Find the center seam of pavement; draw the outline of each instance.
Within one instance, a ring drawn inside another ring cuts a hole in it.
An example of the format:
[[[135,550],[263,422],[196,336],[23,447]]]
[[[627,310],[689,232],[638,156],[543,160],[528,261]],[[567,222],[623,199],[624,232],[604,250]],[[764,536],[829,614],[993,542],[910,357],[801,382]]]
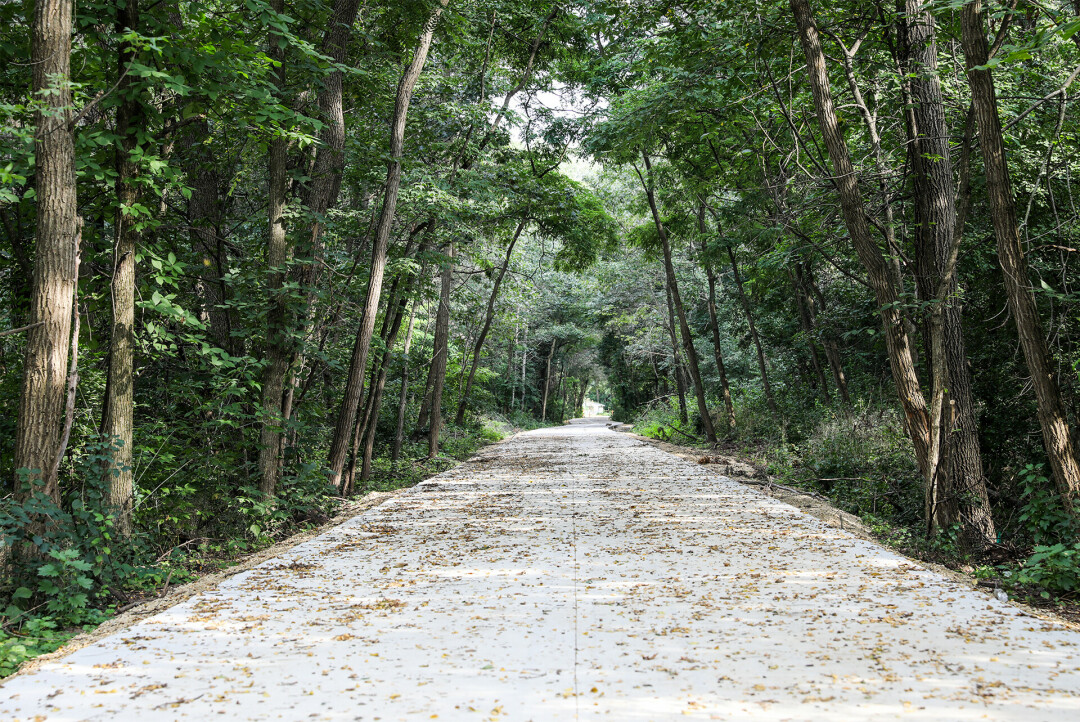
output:
[[[572,532],[571,536],[574,559],[573,572],[573,597],[574,631],[573,682],[575,706],[575,720],[580,718],[580,699],[578,683],[579,622],[578,605],[578,593],[579,571],[578,549],[576,525],[578,507],[576,501],[576,487],[572,477],[570,483],[571,521]]]

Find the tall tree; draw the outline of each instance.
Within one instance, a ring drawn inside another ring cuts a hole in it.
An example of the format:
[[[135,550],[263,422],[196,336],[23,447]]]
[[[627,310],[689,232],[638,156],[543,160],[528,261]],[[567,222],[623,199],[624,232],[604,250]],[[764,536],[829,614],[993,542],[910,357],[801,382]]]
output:
[[[70,61],[74,7],[72,0],[38,0],[34,5],[31,39],[32,91],[39,104],[34,116],[35,191],[37,204],[36,245],[28,329],[16,434],[14,462],[16,471],[26,470],[30,484],[40,485],[58,455],[68,364],[73,299],[77,277],[77,252],[79,233],[76,187],[75,154],[71,123]],[[55,500],[59,500],[59,489],[54,481],[40,490]]]
[[[1009,308],[1014,319],[1038,404],[1038,418],[1045,448],[1059,493],[1066,507],[1074,511],[1080,491],[1080,463],[1057,381],[1052,367],[1041,320],[1030,284],[1029,270],[1023,249],[997,103],[997,96],[991,71],[986,65],[989,58],[989,47],[985,32],[981,0],[974,0],[965,4],[961,10],[962,42],[978,128],[991,215]]]
[[[819,33],[807,0],[789,0],[805,53],[809,79],[818,121],[834,171],[834,181],[840,200],[842,214],[857,255],[866,271],[876,298],[878,310],[881,317],[892,376],[904,415],[905,425],[914,447],[916,457],[925,482],[930,485],[932,471],[930,459],[930,417],[916,372],[911,346],[900,307],[900,289],[896,286],[895,275],[872,236],[855,171],[835,110]]]
[[[449,0],[440,0],[423,27],[412,59],[399,82],[391,125],[390,153],[384,190],[383,204],[374,238],[369,278],[360,327],[355,340],[348,378],[328,459],[331,483],[339,487],[347,455],[347,447],[359,403],[368,353],[377,315],[385,270],[389,239],[393,224],[400,185],[406,120],[414,89],[425,64],[439,19]]]
[[[645,176],[638,171],[661,244],[667,281],[678,318],[684,351],[695,390],[699,417],[707,439],[710,443],[715,443],[717,439],[710,414],[708,410],[704,387],[700,372],[696,350],[694,346],[678,286],[673,263],[671,248],[666,230],[659,214],[654,192],[651,161],[647,152],[642,151],[642,155],[645,172]]]
[[[110,478],[110,495],[113,506],[117,509],[118,529],[125,536],[130,530],[130,516],[133,493],[134,389],[135,259],[141,234],[139,170],[138,162],[139,136],[144,132],[143,83],[131,69],[138,51],[135,44],[126,40],[119,46],[117,91],[120,98],[116,114],[116,213],[111,290],[112,312],[107,378],[101,425],[101,433],[116,444],[107,470]],[[120,35],[141,30],[139,0],[127,0],[117,4],[115,30]]]

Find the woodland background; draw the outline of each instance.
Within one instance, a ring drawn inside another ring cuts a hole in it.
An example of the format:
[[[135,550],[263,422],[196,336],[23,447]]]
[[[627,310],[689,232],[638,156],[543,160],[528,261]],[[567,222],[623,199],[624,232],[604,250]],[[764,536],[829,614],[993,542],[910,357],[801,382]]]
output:
[[[1077,116],[1072,83],[1080,73],[1080,8],[1070,0],[832,2],[421,0],[90,1],[0,1],[0,327],[0,529],[3,533],[0,674],[141,596],[327,517],[346,495],[413,483],[511,430],[573,418],[588,395],[646,434],[752,456],[779,477],[827,495],[905,551],[963,568],[1018,593],[1068,604],[1080,589],[1077,428],[1080,323]]]

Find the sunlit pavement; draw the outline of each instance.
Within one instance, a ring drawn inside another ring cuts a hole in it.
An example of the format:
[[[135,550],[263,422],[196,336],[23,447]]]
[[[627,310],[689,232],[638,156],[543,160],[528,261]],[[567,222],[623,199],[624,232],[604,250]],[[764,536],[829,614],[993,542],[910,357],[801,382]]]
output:
[[[523,434],[436,478],[208,592],[0,687],[0,719],[32,720],[269,719],[400,720],[556,720],[767,719],[1080,720],[1080,633],[1049,624],[939,576],[884,549],[827,526],[796,509],[607,428],[596,420]]]

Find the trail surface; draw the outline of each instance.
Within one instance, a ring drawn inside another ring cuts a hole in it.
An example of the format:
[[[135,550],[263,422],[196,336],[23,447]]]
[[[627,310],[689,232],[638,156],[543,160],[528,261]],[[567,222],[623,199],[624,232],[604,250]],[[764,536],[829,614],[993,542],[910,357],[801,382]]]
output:
[[[288,552],[134,627],[7,682],[0,690],[0,719],[95,720],[217,719],[440,720],[567,720],[759,719],[1080,720],[1080,633],[1049,624],[941,577],[880,547],[829,527],[794,508],[602,426],[589,422],[524,434]]]

